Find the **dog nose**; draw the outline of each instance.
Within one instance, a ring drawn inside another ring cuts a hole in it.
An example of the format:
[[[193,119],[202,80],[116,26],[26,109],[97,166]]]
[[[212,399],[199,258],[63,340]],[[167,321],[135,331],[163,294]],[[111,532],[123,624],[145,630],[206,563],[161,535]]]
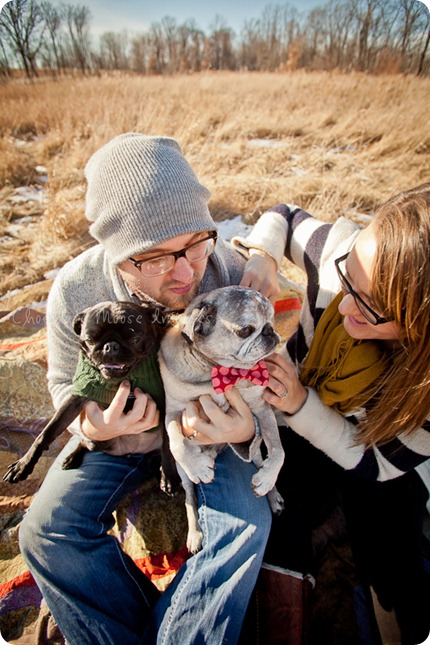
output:
[[[114,354],[118,352],[120,348],[119,344],[115,341],[111,341],[104,344],[103,350],[105,354]]]
[[[268,323],[266,323],[263,328],[262,330],[262,334],[263,336],[267,336],[272,335],[274,331],[272,325]]]

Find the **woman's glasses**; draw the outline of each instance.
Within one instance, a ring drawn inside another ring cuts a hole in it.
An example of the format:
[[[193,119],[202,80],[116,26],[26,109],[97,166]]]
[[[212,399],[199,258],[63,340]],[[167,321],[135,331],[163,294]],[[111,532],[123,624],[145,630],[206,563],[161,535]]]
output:
[[[349,254],[349,252],[334,261],[341,285],[341,287],[343,292],[352,296],[357,307],[361,314],[365,317],[367,321],[373,325],[385,324],[390,321],[376,313],[355,291],[345,276],[340,267],[341,264],[345,262]]]

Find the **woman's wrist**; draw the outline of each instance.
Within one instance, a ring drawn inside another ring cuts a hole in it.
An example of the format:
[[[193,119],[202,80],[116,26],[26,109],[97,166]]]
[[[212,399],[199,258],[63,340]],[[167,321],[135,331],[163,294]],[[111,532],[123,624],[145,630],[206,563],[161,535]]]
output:
[[[254,247],[250,247],[248,250],[249,256],[251,257],[254,255],[258,255],[264,258],[270,259],[274,264],[277,271],[277,263],[275,259],[267,252],[259,248]]]

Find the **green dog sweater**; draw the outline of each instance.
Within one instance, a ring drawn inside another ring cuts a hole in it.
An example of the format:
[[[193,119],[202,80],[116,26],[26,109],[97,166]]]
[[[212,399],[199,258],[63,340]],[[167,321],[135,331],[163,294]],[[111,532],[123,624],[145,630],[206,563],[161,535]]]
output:
[[[82,351],[79,354],[78,362],[73,381],[72,395],[83,396],[97,403],[103,408],[107,408],[112,401],[122,381],[127,380],[131,383],[131,394],[137,386],[152,397],[156,403],[159,410],[164,410],[165,398],[163,383],[160,374],[157,358],[157,349],[155,345],[150,352],[127,376],[116,379],[105,379],[96,368],[88,359]]]

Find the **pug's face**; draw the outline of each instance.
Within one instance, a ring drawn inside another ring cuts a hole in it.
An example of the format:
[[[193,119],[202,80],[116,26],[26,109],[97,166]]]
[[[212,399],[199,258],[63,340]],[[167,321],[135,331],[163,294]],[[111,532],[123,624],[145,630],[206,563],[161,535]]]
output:
[[[103,302],[87,309],[76,316],[73,322],[74,331],[79,335],[81,348],[87,357],[106,379],[116,379],[125,378],[130,371],[146,356],[153,346],[155,338],[151,321],[151,314],[142,307],[136,304],[127,302]]]
[[[245,287],[231,286],[217,289],[197,297],[185,311],[181,319],[183,325],[182,334],[188,342],[211,361],[221,366],[250,369],[259,361],[274,351],[280,339],[273,326],[274,310],[269,300],[254,290]]]

